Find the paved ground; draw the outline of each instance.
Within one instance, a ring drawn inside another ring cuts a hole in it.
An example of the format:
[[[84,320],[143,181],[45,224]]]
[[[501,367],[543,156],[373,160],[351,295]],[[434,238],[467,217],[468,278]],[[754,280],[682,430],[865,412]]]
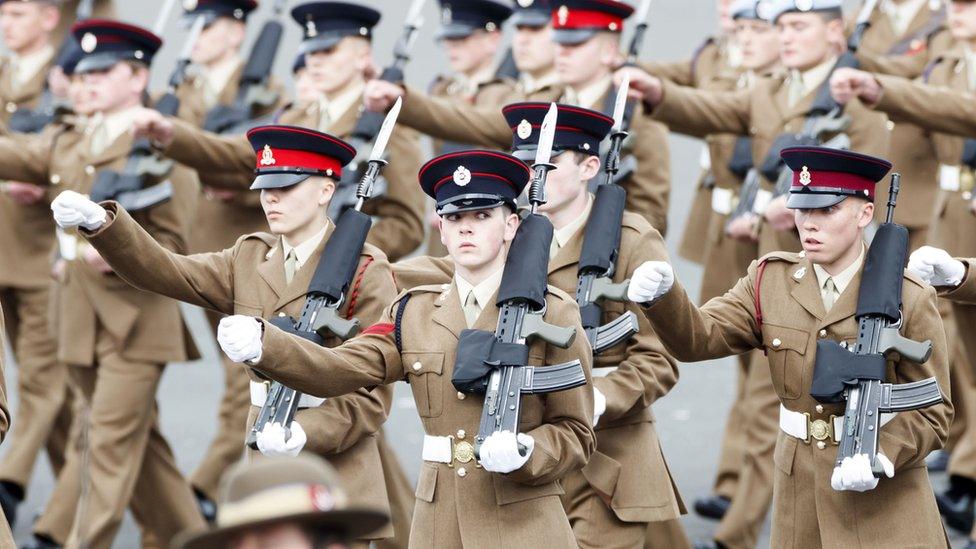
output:
[[[709,492],[718,456],[718,442],[734,390],[734,372],[731,360],[681,366],[681,381],[667,397],[655,404],[659,433],[673,473],[687,504]],[[195,335],[207,357],[191,364],[173,364],[166,371],[159,394],[163,430],[171,442],[183,470],[189,472],[199,462],[214,431],[217,405],[222,389],[222,377],[216,361],[216,350],[199,311],[190,311]],[[711,0],[667,0],[654,3],[654,19],[647,42],[648,59],[677,59],[686,57],[714,26]],[[671,138],[673,186],[669,248],[674,251],[683,228],[697,171],[700,143],[681,137]],[[422,435],[409,390],[401,386],[388,430],[402,462],[413,477],[418,471]],[[427,8],[428,25],[417,45],[417,61],[408,68],[408,81],[423,87],[443,64],[430,35],[439,18],[431,0]],[[15,532],[18,543],[27,539],[33,516],[42,508],[53,485],[47,461],[41,460]],[[378,62],[386,62],[408,2],[403,0],[375,0],[371,2],[388,12],[375,37]],[[119,2],[122,19],[150,26],[156,2]],[[694,296],[700,284],[701,269],[675,257],[678,276]],[[156,85],[162,87],[180,44],[173,39],[157,60]],[[691,514],[683,519],[692,539],[707,538],[715,525]],[[137,547],[139,531],[128,517],[114,547],[121,548]],[[283,52],[293,52],[298,37],[297,28],[289,22]],[[15,367],[7,375],[11,408],[16,410]],[[167,36],[180,36],[174,21],[167,26]],[[256,20],[263,20],[271,2],[267,0]],[[290,64],[290,54],[280,56],[281,65]],[[768,526],[761,545],[768,546]]]

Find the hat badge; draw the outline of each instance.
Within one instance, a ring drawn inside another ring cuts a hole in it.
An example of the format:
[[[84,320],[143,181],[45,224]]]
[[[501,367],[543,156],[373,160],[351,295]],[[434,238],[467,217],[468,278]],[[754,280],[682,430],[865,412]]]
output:
[[[518,137],[524,140],[529,138],[532,133],[532,127],[531,123],[527,120],[523,119],[520,123],[517,128],[517,133]]]
[[[90,33],[85,33],[82,38],[80,42],[80,46],[85,53],[92,53],[96,48],[98,44],[97,38],[94,34]]]
[[[534,0],[518,0],[518,4],[523,8],[527,8],[531,6],[534,2]]]
[[[330,511],[336,507],[336,499],[332,493],[325,487],[316,485],[311,487],[312,495],[312,502],[315,510],[322,511]]]
[[[803,166],[801,172],[799,176],[799,181],[803,186],[807,186],[811,184],[812,180],[812,176],[807,166]]]
[[[463,166],[459,166],[455,171],[453,175],[453,182],[459,186],[465,186],[471,182],[472,175],[470,171]]]
[[[184,0],[182,4],[185,11],[190,12],[196,9],[198,5],[198,0]]]
[[[309,15],[306,24],[306,37],[311,38],[316,37],[318,33],[316,25],[314,20],[313,20],[311,15]]]
[[[798,10],[805,12],[809,11],[813,8],[814,0],[795,0],[795,5]]]
[[[265,145],[262,154],[260,162],[261,166],[270,166],[276,164],[276,160],[274,157],[273,151],[269,145]]]
[[[562,5],[557,12],[557,19],[560,26],[566,25],[569,15],[569,9],[566,5]]]
[[[453,20],[453,15],[452,10],[450,6],[445,6],[442,11],[442,24],[447,25],[451,24]]]

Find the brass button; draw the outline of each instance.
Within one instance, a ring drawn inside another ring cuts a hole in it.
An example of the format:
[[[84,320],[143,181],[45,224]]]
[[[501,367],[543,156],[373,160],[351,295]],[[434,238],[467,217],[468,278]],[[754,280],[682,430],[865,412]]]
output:
[[[422,368],[422,364],[418,361],[413,363],[412,368],[413,370],[418,371]]]
[[[819,405],[816,405],[815,409],[817,413],[823,413],[824,410],[822,405],[818,404]]]
[[[13,114],[17,109],[17,104],[13,102],[9,102],[5,104],[5,108],[8,113]]]
[[[283,318],[287,315],[283,312],[279,312],[277,316],[281,318]]]
[[[798,254],[798,257],[803,258],[805,258],[805,250],[801,250]]]
[[[465,477],[467,473],[466,469],[464,467],[460,467],[459,469],[458,467],[457,473],[459,477]]]
[[[87,165],[85,168],[85,173],[90,176],[94,174],[95,173],[95,169],[93,165]]]
[[[962,196],[963,200],[970,200],[974,197],[971,191],[963,191]]]
[[[824,441],[818,441],[816,445],[817,445],[817,448],[821,450],[825,449],[826,444],[825,443]]]
[[[775,348],[779,348],[782,344],[781,340],[778,338],[774,338],[772,341],[772,346]]]
[[[457,392],[457,399],[460,400],[464,400],[466,397],[465,393],[461,392]]]
[[[892,131],[895,127],[895,122],[888,120],[886,124],[887,129],[890,131]]]
[[[60,184],[61,180],[61,176],[57,174],[53,174],[50,178],[50,180],[51,184],[56,185]]]
[[[456,436],[458,439],[462,439],[463,440],[466,436],[466,432],[462,429],[461,429],[457,431]]]
[[[827,332],[825,329],[821,329],[823,330],[820,330],[819,335],[820,338],[826,338],[827,334]]]

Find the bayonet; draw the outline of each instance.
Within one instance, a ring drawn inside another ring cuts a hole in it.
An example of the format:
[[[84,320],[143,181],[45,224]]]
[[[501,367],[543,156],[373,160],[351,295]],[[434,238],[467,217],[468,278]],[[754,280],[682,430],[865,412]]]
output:
[[[649,25],[649,18],[652,0],[643,0],[637,10],[635,20],[638,22],[636,27],[628,49],[627,63],[630,65],[636,64],[643,46],[645,35]]]

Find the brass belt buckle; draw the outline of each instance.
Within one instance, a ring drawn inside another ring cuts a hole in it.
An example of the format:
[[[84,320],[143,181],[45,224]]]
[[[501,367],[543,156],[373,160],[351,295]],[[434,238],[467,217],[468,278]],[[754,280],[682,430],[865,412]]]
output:
[[[454,461],[465,465],[474,459],[474,446],[469,442],[464,440],[456,441],[455,437],[452,435],[447,437],[451,440],[452,454],[452,460],[448,467],[454,468]]]
[[[811,417],[809,413],[804,413],[807,420],[807,436],[804,440],[804,443],[810,444],[811,440],[823,441],[833,437],[833,432],[832,424],[822,419],[811,420]]]

